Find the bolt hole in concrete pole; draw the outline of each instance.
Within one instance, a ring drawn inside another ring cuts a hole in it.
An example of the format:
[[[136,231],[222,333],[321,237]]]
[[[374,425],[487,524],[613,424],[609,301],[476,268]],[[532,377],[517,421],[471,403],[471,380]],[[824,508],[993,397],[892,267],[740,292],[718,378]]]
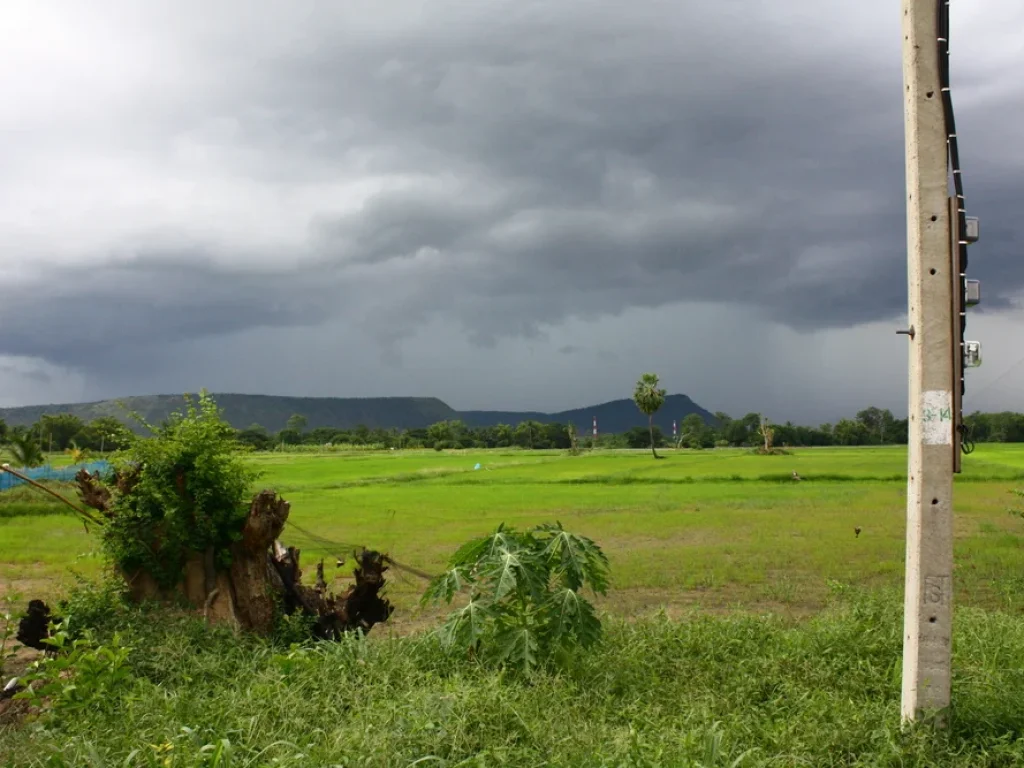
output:
[[[929,618],[929,622],[933,624],[936,623],[937,619],[937,617],[933,616]]]
[[[929,91],[926,93],[926,97],[930,99],[933,97],[934,93],[933,91]]]
[[[939,501],[937,498],[933,498],[932,501],[932,505],[936,505],[940,502]]]
[[[935,275],[936,274],[936,270],[937,269],[933,268],[929,270],[929,272],[931,275]]]
[[[930,219],[932,222],[936,222],[938,217],[936,215],[932,215]]]

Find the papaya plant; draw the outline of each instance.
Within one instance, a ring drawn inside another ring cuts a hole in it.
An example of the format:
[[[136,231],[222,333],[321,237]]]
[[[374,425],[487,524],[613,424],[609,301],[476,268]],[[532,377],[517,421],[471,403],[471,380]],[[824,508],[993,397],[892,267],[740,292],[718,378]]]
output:
[[[440,630],[441,643],[448,649],[471,653],[499,664],[526,670],[563,658],[578,648],[587,649],[600,640],[602,627],[592,604],[579,593],[587,585],[598,595],[607,593],[609,562],[600,547],[590,539],[567,531],[558,523],[520,532],[501,524],[492,534],[467,542],[451,556],[446,572],[432,580],[424,594],[422,604],[444,601],[450,604],[458,593],[468,592],[468,604],[452,612]]]

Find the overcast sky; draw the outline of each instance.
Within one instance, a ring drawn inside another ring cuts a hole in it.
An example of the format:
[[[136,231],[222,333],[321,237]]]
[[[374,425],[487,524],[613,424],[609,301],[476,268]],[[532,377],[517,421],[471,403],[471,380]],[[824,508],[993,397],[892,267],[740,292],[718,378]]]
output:
[[[0,12],[0,406],[199,390],[323,396],[434,395],[459,408],[561,409],[627,396],[640,372],[656,370],[670,392],[685,392],[708,409],[817,423],[875,404],[906,414],[906,392],[906,275],[900,12],[896,0],[716,0],[389,2],[14,0]],[[969,373],[967,409],[1024,408],[1024,219],[1024,4],[1017,0],[952,0],[952,79],[969,213],[981,217],[983,240],[971,248],[971,275],[983,280],[984,310],[972,311],[967,337],[983,341],[984,366]]]

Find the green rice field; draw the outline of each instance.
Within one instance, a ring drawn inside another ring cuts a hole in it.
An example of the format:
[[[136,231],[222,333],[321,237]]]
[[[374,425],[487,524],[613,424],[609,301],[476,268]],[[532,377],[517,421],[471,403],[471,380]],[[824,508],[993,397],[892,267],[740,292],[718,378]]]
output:
[[[791,455],[757,456],[743,450],[667,451],[661,462],[642,451],[597,452],[574,457],[563,452],[487,451],[289,454],[254,455],[252,459],[263,473],[259,486],[275,489],[292,503],[291,520],[303,529],[286,528],[285,542],[301,547],[307,569],[320,556],[332,564],[359,545],[386,551],[400,562],[431,573],[439,571],[450,554],[468,538],[488,532],[501,523],[519,527],[559,520],[568,528],[596,539],[611,559],[613,588],[604,602],[607,609],[628,616],[664,608],[670,612],[695,606],[711,610],[742,608],[799,613],[817,610],[826,598],[830,581],[866,586],[900,586],[904,558],[906,452],[902,447],[796,449]],[[994,608],[1016,604],[1024,561],[1024,521],[1007,513],[1017,499],[1010,491],[1024,485],[1024,446],[982,445],[964,460],[964,471],[956,480],[956,586],[958,603]],[[50,594],[77,572],[89,576],[101,568],[96,539],[74,518],[35,492],[17,488],[0,499],[0,586],[24,594]],[[424,583],[416,576],[393,571],[390,593],[399,609],[392,624],[399,629],[431,619],[415,603]],[[349,574],[345,566],[333,569],[340,579]]]

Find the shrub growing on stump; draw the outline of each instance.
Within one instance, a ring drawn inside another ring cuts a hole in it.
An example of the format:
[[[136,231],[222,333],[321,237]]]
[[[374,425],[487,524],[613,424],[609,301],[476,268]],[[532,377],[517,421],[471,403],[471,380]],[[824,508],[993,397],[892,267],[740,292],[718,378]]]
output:
[[[211,397],[202,391],[196,404],[186,395],[186,412],[172,415],[149,439],[134,438],[128,448],[113,456],[113,474],[106,482],[82,469],[76,478],[83,503],[102,512],[101,535],[105,552],[126,581],[133,600],[183,601],[202,608],[209,620],[224,621],[265,634],[272,632],[280,614],[298,611],[313,618],[316,637],[337,637],[340,632],[358,628],[367,631],[376,623],[387,620],[393,608],[381,595],[387,558],[378,552],[364,551],[358,557],[354,584],[338,597],[330,592],[319,568],[316,586],[302,585],[298,549],[283,546],[279,540],[291,506],[269,489],[252,496],[252,485],[258,476],[242,459],[242,448]]]
[[[186,412],[173,414],[151,439],[134,439],[127,450],[118,453],[113,460],[117,491],[112,494],[108,522],[102,529],[103,545],[112,562],[126,575],[141,571],[150,575],[160,589],[173,589],[183,577],[185,565],[193,552],[203,552],[220,570],[231,565],[233,544],[240,541],[252,497],[252,485],[259,475],[245,464],[233,430],[222,418],[212,398],[203,392],[196,403],[186,396]]]

